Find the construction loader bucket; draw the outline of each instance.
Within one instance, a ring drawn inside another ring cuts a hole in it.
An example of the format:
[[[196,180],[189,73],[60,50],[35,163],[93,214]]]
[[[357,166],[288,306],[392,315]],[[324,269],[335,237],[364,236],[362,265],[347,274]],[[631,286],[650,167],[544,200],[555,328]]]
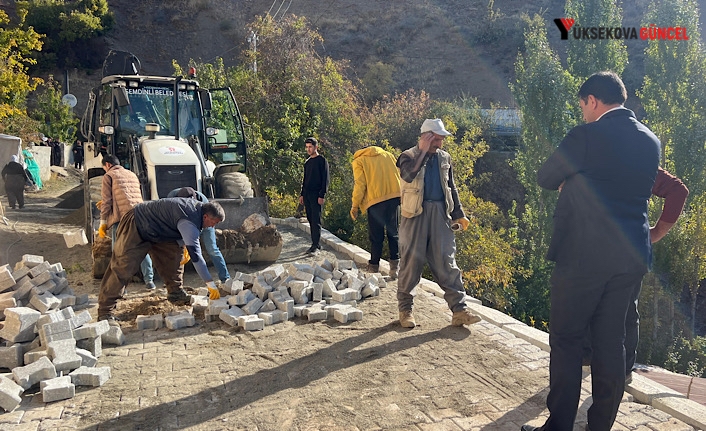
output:
[[[267,198],[261,197],[253,198],[213,199],[223,207],[227,219],[215,226],[216,230],[217,244],[224,258],[227,263],[241,263],[272,262],[276,261],[281,252],[283,244],[282,238],[274,225],[270,223]]]

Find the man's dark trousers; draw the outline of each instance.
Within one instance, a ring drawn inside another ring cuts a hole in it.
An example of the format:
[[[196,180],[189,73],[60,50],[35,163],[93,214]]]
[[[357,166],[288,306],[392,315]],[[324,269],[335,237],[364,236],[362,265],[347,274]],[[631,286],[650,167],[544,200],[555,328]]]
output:
[[[321,215],[322,207],[318,202],[318,191],[305,191],[303,196],[306,214],[307,219],[310,225],[312,244],[314,246],[319,247],[322,223],[321,222]]]
[[[378,265],[382,255],[383,245],[386,230],[391,260],[399,260],[399,236],[398,234],[400,198],[394,198],[379,203],[367,208],[369,238],[371,242],[371,258],[369,264]]]
[[[581,389],[584,337],[589,329],[593,353],[591,363],[593,404],[588,411],[588,424],[592,431],[609,431],[614,421],[624,391],[625,373],[625,319],[629,303],[640,284],[646,270],[636,269],[632,272],[615,273],[598,270],[579,270],[556,265],[551,279],[550,345],[552,353],[550,361],[550,392],[547,400],[550,416],[543,429],[560,431],[573,429]]]

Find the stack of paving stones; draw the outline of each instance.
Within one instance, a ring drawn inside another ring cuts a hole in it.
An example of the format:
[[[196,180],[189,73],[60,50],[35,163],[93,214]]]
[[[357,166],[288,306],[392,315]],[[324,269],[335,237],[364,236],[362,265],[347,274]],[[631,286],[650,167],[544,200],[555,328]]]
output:
[[[105,344],[121,345],[125,340],[120,328],[111,326],[105,321],[90,323],[92,319],[88,310],[74,311],[88,306],[88,295],[75,295],[69,286],[65,272],[60,263],[50,264],[41,256],[25,255],[12,271],[8,265],[0,266],[0,320],[2,324],[0,331],[0,368],[11,371],[0,375],[0,407],[6,411],[13,411],[21,402],[21,394],[37,385],[45,403],[71,398],[75,395],[75,386],[102,386],[110,377],[110,367],[95,367]]]
[[[273,265],[259,272],[252,274],[237,273],[220,288],[229,294],[217,300],[209,300],[207,288],[201,288],[192,298],[192,311],[203,311],[205,321],[210,322],[219,319],[230,325],[248,331],[262,330],[267,326],[290,320],[298,317],[312,321],[333,320],[343,323],[362,320],[364,314],[356,307],[359,300],[380,295],[380,288],[386,287],[386,282],[380,273],[370,274],[358,270],[352,260],[325,260],[315,265],[298,263]],[[137,329],[158,329],[164,326],[174,329],[195,325],[195,319],[189,310],[165,317],[161,315],[137,316],[136,321]]]

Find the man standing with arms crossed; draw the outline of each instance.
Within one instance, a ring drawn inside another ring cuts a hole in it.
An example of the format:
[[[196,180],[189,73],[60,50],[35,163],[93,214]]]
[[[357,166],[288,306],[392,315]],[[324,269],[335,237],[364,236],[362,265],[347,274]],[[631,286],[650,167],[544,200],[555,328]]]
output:
[[[550,391],[546,400],[550,415],[542,427],[523,425],[521,431],[564,431],[573,429],[581,390],[583,345],[584,336],[590,330],[590,342],[593,352],[591,363],[593,405],[588,410],[588,429],[595,431],[609,431],[613,425],[624,390],[626,365],[624,344],[626,316],[630,302],[650,264],[652,255],[647,206],[657,174],[660,152],[660,142],[652,132],[635,118],[634,113],[623,106],[628,94],[621,79],[614,72],[600,72],[589,77],[578,90],[579,102],[586,124],[572,128],[559,146],[538,171],[538,182],[541,187],[551,190],[561,190],[554,214],[554,229],[547,257],[556,263],[551,279],[550,340]]]
[[[322,209],[329,184],[329,166],[326,160],[318,151],[318,141],[313,137],[308,137],[305,141],[306,151],[309,156],[304,165],[304,176],[299,203],[305,206],[307,219],[310,225],[312,245],[306,252],[312,254],[316,253],[321,250],[320,241],[321,230],[322,224],[321,219]]]
[[[416,322],[412,313],[413,301],[425,262],[429,265],[434,279],[444,291],[444,298],[453,314],[451,324],[457,326],[474,324],[482,320],[468,309],[465,300],[465,290],[460,271],[455,260],[456,245],[453,230],[467,229],[470,223],[463,211],[454,181],[450,155],[441,149],[445,136],[451,136],[440,119],[426,119],[421,126],[421,134],[418,144],[402,153],[397,162],[401,178],[401,221],[399,234],[400,240],[400,267],[397,296],[400,323],[402,327],[415,328]]]
[[[367,213],[369,236],[371,243],[371,256],[367,272],[379,273],[379,262],[381,258],[386,230],[390,255],[390,276],[394,281],[398,275],[399,255],[398,234],[400,195],[400,177],[395,158],[392,154],[376,146],[370,146],[357,151],[354,155],[352,163],[354,178],[354,185],[352,197],[351,218],[356,220],[359,209]]]

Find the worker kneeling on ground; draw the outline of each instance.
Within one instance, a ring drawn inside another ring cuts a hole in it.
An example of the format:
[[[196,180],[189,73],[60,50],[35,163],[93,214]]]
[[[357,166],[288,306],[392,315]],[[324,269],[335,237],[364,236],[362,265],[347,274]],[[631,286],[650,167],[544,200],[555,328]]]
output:
[[[154,268],[163,280],[168,293],[168,301],[177,304],[188,304],[191,298],[183,289],[182,245],[186,247],[196,270],[208,287],[211,299],[218,299],[219,293],[203,258],[199,238],[202,229],[214,226],[225,219],[225,212],[217,202],[201,203],[191,198],[168,198],[140,203],[122,217],[118,226],[113,253],[109,266],[101,282],[99,297],[98,320],[107,320],[112,324],[117,325],[114,313],[117,301],[121,298],[124,289],[148,252],[152,251]]]

